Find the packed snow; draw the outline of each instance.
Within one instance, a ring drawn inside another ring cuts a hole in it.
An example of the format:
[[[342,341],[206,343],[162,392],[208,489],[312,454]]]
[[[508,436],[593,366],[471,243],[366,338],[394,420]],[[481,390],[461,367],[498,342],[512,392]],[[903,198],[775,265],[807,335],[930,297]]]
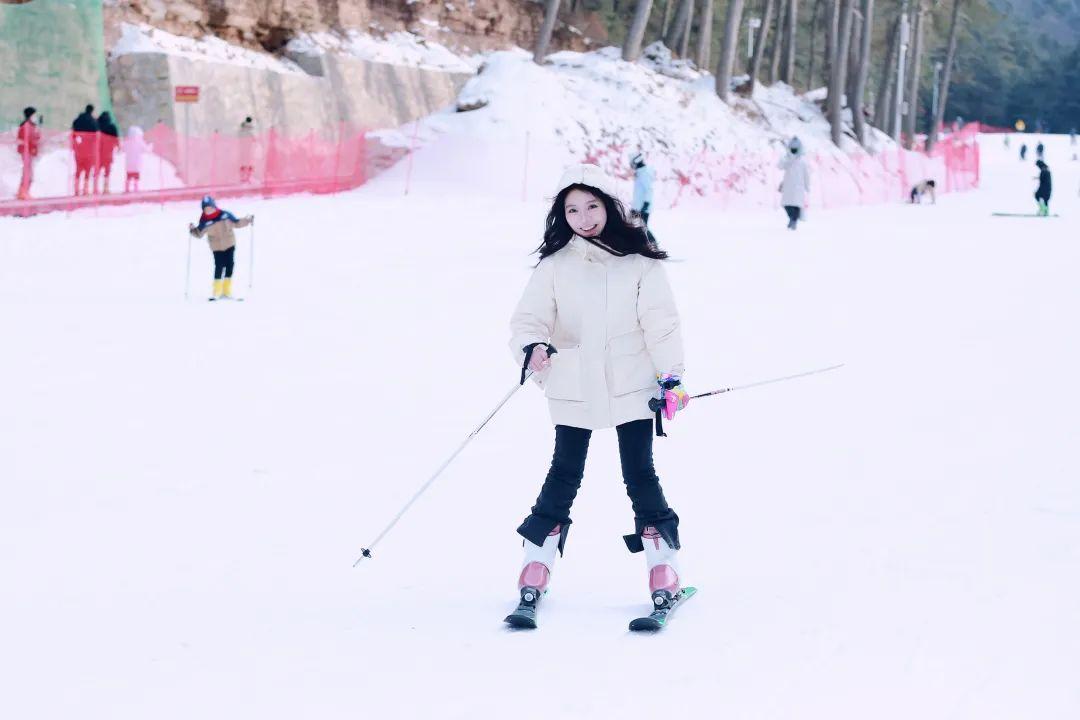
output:
[[[693,401],[655,445],[665,495],[682,517],[683,578],[700,589],[659,636],[629,635],[626,623],[650,604],[643,559],[627,554],[620,537],[632,528],[612,431],[596,432],[564,559],[559,559],[537,632],[509,632],[500,621],[513,606],[522,544],[513,531],[532,503],[550,460],[552,433],[542,395],[532,386],[520,390],[358,568],[351,567],[360,552],[518,379],[507,349],[507,320],[529,274],[547,208],[544,200],[479,192],[417,162],[409,193],[393,171],[347,195],[222,203],[257,218],[253,231],[241,230],[236,284],[246,303],[207,303],[211,257],[202,242],[191,243],[190,301],[184,298],[192,205],[112,208],[0,221],[0,372],[6,378],[0,439],[4,484],[0,529],[5,581],[0,603],[1,714],[13,718],[530,718],[671,717],[1067,720],[1078,716],[1080,511],[1080,462],[1074,448],[1080,402],[1076,224],[1080,170],[1065,137],[1047,139],[1058,218],[993,217],[990,212],[1034,213],[1034,167],[990,135],[983,138],[983,187],[924,206],[894,205],[817,211],[793,234],[779,210],[657,209],[652,228],[673,257],[668,266],[683,317],[690,391],[699,392],[843,362],[838,372]],[[492,179],[516,186],[518,175],[494,163]],[[545,170],[532,180],[548,188],[557,178]]]
[[[392,32],[380,37],[353,30],[337,33],[322,32],[301,34],[287,43],[286,52],[313,55],[332,53],[377,62],[451,72],[474,73],[482,60],[479,55],[470,56],[457,54],[440,44],[405,31]]]
[[[212,35],[196,38],[176,35],[152,26],[124,22],[120,25],[121,32],[120,37],[109,51],[110,56],[115,57],[127,54],[142,53],[160,53],[200,61],[221,63],[285,73],[303,73],[302,69],[290,60],[229,43]]]

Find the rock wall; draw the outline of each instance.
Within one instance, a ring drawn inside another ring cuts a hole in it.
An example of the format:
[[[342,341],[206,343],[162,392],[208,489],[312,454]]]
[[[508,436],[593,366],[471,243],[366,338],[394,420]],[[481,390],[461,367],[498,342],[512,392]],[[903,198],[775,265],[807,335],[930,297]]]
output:
[[[235,44],[277,52],[298,33],[353,29],[365,32],[382,33],[405,30],[456,50],[471,51],[507,48],[511,46],[532,47],[543,13],[543,3],[533,0],[106,0],[106,41],[115,42],[120,22],[144,23],[180,35],[196,37],[212,34]],[[597,14],[581,11],[572,15],[565,6],[554,34],[552,49],[585,50],[607,41]]]
[[[306,57],[304,64],[317,73],[281,72],[156,53],[137,53],[117,56],[109,61],[109,79],[118,121],[122,130],[136,124],[148,129],[159,122],[185,132],[185,106],[173,103],[172,89],[178,85],[199,85],[200,101],[190,106],[191,134],[205,137],[215,132],[234,136],[245,116],[251,115],[262,132],[272,128],[278,133],[297,136],[313,131],[332,138],[341,122],[358,129],[394,127],[453,104],[460,89],[471,75],[435,71],[329,55]]]

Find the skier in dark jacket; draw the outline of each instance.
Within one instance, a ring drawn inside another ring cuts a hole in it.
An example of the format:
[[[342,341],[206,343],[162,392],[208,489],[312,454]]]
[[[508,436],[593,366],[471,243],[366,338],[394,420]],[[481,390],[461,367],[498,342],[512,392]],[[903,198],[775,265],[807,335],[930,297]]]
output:
[[[98,161],[98,124],[93,115],[94,105],[87,105],[84,112],[76,117],[72,125],[72,136],[71,141],[76,163],[75,190],[76,195],[89,195],[89,180],[91,176],[95,176],[95,182],[94,193],[97,194],[96,169]],[[79,181],[80,177],[84,178],[80,193]]]
[[[1052,188],[1052,181],[1050,169],[1043,160],[1037,160],[1036,165],[1039,169],[1039,173],[1038,180],[1039,184],[1034,196],[1039,205],[1038,214],[1045,217],[1049,215],[1048,204],[1051,196]]]
[[[97,175],[103,175],[103,192],[107,195],[110,191],[110,182],[111,168],[115,154],[119,148],[119,132],[109,112],[105,111],[101,113],[97,120],[99,132],[99,145],[98,160],[95,172],[95,187],[97,183]]]
[[[1027,152],[1027,146],[1024,142],[1020,147],[1019,153],[1021,161],[1025,160]]]

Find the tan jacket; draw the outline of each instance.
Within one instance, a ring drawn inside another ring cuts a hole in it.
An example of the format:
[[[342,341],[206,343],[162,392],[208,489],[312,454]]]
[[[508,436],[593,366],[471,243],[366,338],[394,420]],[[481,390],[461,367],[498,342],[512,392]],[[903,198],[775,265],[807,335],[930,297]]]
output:
[[[679,317],[663,263],[635,254],[619,258],[576,236],[565,248],[539,262],[511,319],[511,351],[518,368],[524,361],[523,347],[534,342],[550,342],[557,350],[549,370],[533,377],[545,391],[553,423],[588,429],[610,427],[634,420],[654,417],[647,404],[656,393],[656,373],[684,373],[683,350]]]
[[[196,228],[192,230],[192,234],[197,237],[209,236],[209,244],[212,251],[224,251],[236,245],[235,235],[233,231],[233,227],[245,227],[251,224],[253,217],[249,216],[240,219],[235,223],[227,219],[221,220],[201,231]]]

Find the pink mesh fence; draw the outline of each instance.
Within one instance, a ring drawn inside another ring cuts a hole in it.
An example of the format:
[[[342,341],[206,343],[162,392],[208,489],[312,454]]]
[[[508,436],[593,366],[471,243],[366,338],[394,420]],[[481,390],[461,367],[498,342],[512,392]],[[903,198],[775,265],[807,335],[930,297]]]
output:
[[[334,138],[312,132],[295,138],[274,131],[243,137],[216,134],[206,137],[187,137],[160,123],[138,138],[130,134],[118,138],[98,132],[43,131],[33,166],[29,200],[16,200],[13,188],[22,186],[25,163],[19,153],[15,131],[0,134],[0,215],[20,215],[46,211],[141,202],[158,202],[196,198],[208,193],[224,196],[277,195],[305,192],[330,193],[357,187],[368,179],[366,133],[342,124]]]

